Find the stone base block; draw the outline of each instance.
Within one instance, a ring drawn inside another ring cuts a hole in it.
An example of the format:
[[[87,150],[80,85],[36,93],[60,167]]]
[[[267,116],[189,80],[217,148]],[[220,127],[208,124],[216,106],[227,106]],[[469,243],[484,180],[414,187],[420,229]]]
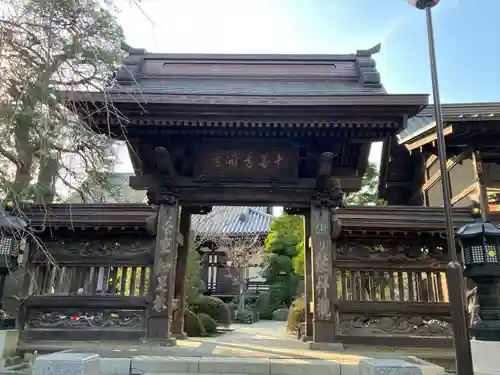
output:
[[[82,353],[77,353],[59,352],[41,356],[36,359],[32,371],[32,375],[100,375],[100,358],[98,354]]]
[[[4,330],[0,330],[0,371],[3,371],[6,367],[10,366],[13,359],[17,358],[17,347],[18,341],[19,331],[15,329]]]
[[[184,340],[188,338],[188,335],[185,333],[172,333],[172,337],[176,339],[177,340]]]
[[[314,342],[310,341],[312,342],[308,342],[309,349],[314,350],[329,351],[336,352],[340,352],[344,351],[344,347],[342,343],[332,343],[318,342]]]
[[[270,360],[270,375],[341,375],[341,364],[317,359],[274,359],[274,358]]]
[[[131,367],[131,358],[100,358],[100,375],[130,375]]]
[[[143,344],[152,345],[163,346],[168,347],[177,345],[176,344],[176,338],[172,336],[173,337],[158,339],[145,339],[141,340],[142,345]]]
[[[171,357],[149,356],[138,356],[131,359],[130,374],[133,375],[141,375],[147,373],[167,373],[171,374],[176,373],[199,373],[199,364],[200,358],[196,357]]]
[[[199,373],[237,374],[246,374],[265,375],[269,375],[271,366],[269,358],[242,358],[220,357],[201,357],[199,363]]]
[[[19,331],[15,329],[10,330],[0,330],[0,357],[8,358],[16,355]]]
[[[408,356],[404,358],[408,361],[408,362],[417,364],[421,368],[422,372],[423,375],[445,375],[445,369],[442,367],[437,365],[421,359],[413,356]]]
[[[414,363],[398,359],[361,359],[359,366],[359,375],[424,375],[419,365]]]
[[[489,341],[471,340],[471,348],[474,370],[475,374],[482,373],[490,375],[500,375],[500,342],[493,341]]]

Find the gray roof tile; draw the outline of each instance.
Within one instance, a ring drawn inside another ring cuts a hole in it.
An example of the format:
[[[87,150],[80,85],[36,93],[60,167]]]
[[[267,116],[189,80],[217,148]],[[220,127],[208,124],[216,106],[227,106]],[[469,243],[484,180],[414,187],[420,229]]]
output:
[[[193,215],[192,220],[192,226],[194,231],[198,233],[207,233],[225,235],[230,236],[267,234],[274,216],[265,212],[265,207],[227,206],[217,206],[213,208],[212,212],[206,215]]]
[[[162,79],[158,78],[154,79],[142,79],[137,85],[129,86],[125,88],[128,93],[168,94],[177,94],[182,95],[193,94],[216,95],[261,96],[286,96],[290,95],[319,96],[344,95],[380,95],[386,93],[383,87],[372,87],[368,88],[359,82],[345,83],[333,82],[309,82],[305,81],[285,82],[268,82],[270,81],[257,82],[253,80],[231,79],[191,79],[187,78],[183,79],[173,78]],[[120,88],[115,88],[116,91],[120,91],[125,87],[121,86]]]

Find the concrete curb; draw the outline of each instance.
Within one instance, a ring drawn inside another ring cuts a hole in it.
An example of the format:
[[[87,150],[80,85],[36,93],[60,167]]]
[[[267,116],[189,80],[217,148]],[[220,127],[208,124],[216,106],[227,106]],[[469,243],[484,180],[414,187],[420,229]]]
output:
[[[263,358],[253,358],[207,357],[148,357],[144,356],[132,358],[131,363],[131,375],[158,374],[196,374],[234,374],[257,375],[309,375],[318,373],[326,375],[341,375],[341,364],[318,359],[285,359]],[[102,375],[112,375],[105,372],[101,370]]]
[[[183,375],[188,374],[219,375],[223,374],[232,375],[240,374],[249,375],[360,375],[360,363],[319,359],[301,358],[280,359],[276,358],[209,357],[179,357],[157,356],[137,356],[130,358],[100,358],[100,375]],[[406,364],[421,368],[421,375],[444,375],[444,369],[440,367],[414,357],[407,357]],[[366,359],[379,369],[383,369],[385,360]],[[48,360],[47,356],[41,356],[36,359],[43,362]],[[401,359],[393,361],[405,362]],[[52,354],[52,358],[57,357]]]

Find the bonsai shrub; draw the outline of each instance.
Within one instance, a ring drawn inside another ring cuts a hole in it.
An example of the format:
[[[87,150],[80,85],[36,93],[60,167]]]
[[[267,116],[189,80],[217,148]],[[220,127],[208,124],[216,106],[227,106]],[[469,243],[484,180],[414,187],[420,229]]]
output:
[[[189,337],[201,337],[206,336],[206,331],[200,319],[196,314],[189,310],[186,310],[184,316],[184,329],[186,333]]]
[[[260,319],[269,320],[273,320],[273,312],[278,309],[287,308],[288,307],[275,298],[277,297],[271,293],[266,291],[267,292],[261,292],[255,306],[255,310],[259,313]]]
[[[245,309],[242,311],[237,313],[239,323],[249,324],[253,324],[255,320],[254,319],[254,312],[250,309]]]
[[[227,305],[223,301],[218,298],[209,296],[200,296],[190,303],[190,308],[195,314],[199,314],[204,313],[210,316],[216,321],[218,325],[225,326],[229,326],[231,323],[231,313]]]
[[[283,308],[273,311],[273,320],[280,321],[286,321],[289,313],[289,309],[287,308]]]
[[[298,332],[300,323],[305,322],[305,314],[306,302],[304,298],[300,298],[295,300],[289,310],[288,315],[287,322],[286,327],[287,325],[287,331],[292,332]]]
[[[217,322],[211,317],[207,314],[204,313],[200,313],[199,315],[198,313],[198,317],[208,335],[216,334],[217,332]]]

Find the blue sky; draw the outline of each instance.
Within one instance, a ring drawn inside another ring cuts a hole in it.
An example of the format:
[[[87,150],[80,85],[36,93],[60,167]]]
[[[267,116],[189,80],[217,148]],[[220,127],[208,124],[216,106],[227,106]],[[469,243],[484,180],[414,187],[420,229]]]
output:
[[[175,53],[316,53],[321,54],[350,53],[382,43],[382,51],[376,58],[384,85],[390,93],[431,93],[425,13],[409,6],[406,0],[142,0],[141,9],[125,1],[119,18],[130,44],[156,52]],[[442,0],[434,10],[434,20],[441,98],[444,103],[491,101],[500,101],[500,0]],[[378,147],[372,152],[371,159],[378,159],[379,151]]]

